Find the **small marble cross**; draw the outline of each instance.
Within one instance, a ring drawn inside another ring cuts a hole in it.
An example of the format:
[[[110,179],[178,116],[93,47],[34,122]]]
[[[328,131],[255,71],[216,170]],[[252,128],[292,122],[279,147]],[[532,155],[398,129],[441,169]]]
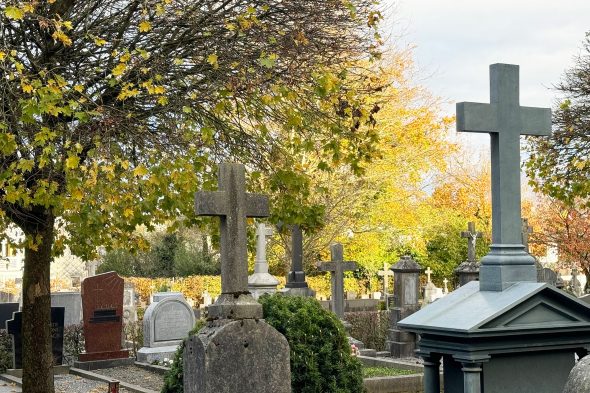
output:
[[[449,290],[448,292],[448,279],[446,278],[445,277],[443,281],[444,287],[443,292],[444,294],[448,294]]]
[[[268,227],[263,223],[259,223],[257,226],[257,232],[256,230],[257,238],[256,253],[255,268],[255,273],[268,273],[268,265],[266,256],[266,252],[267,238],[272,236],[274,232],[273,227]]]
[[[430,283],[431,283],[431,275],[433,272],[430,267],[427,267],[426,271],[425,269],[425,273],[427,274],[427,282]]]
[[[331,293],[332,307],[333,311],[340,319],[344,319],[344,272],[356,270],[357,266],[356,262],[347,261],[343,261],[343,246],[339,242],[331,245],[331,262],[322,262],[319,267],[319,270],[331,272]]]
[[[219,174],[218,179],[219,191],[206,192],[202,191],[195,194],[195,211],[200,216],[216,216],[220,217],[221,224],[220,228],[221,278],[222,293],[226,294],[233,293],[248,293],[247,246],[246,231],[247,217],[267,217],[269,213],[268,197],[257,194],[250,194],[245,192],[245,168],[243,164],[229,163],[222,163],[219,167]]]
[[[393,271],[389,269],[389,265],[388,264],[384,262],[383,266],[383,270],[379,270],[377,273],[379,276],[383,277],[384,283],[384,296],[388,295],[388,291],[389,277],[394,275]]]
[[[468,238],[468,253],[467,262],[476,262],[476,242],[478,238],[482,238],[483,233],[475,230],[475,222],[468,222],[468,230],[461,232],[461,238]]]

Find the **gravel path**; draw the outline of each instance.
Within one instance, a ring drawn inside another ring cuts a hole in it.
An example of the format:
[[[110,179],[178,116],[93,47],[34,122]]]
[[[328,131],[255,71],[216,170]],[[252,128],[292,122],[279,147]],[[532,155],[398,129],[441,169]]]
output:
[[[55,393],[108,393],[108,385],[104,382],[90,380],[74,375],[56,375],[54,378]],[[121,387],[120,392],[123,393],[127,393],[129,392]]]
[[[160,392],[163,386],[163,375],[158,373],[134,366],[123,366],[119,367],[109,368],[93,370],[93,372],[103,375],[105,375],[117,380],[136,385],[159,392]]]

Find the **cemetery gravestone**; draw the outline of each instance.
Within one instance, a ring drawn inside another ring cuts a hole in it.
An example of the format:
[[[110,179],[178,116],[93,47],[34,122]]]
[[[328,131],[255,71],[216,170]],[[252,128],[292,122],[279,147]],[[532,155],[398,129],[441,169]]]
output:
[[[420,309],[419,299],[420,281],[419,277],[422,267],[409,256],[403,256],[391,269],[394,273],[394,303],[391,309],[390,329],[388,331],[388,339],[387,344],[390,350],[392,358],[407,358],[414,357],[414,352],[417,338],[415,334],[403,331],[398,326],[398,322],[416,312]]]
[[[287,295],[300,296],[306,296],[311,297],[315,296],[315,292],[310,288],[305,280],[305,274],[303,268],[303,235],[301,227],[298,225],[291,225],[292,245],[291,250],[292,262],[291,271],[288,273],[285,288],[282,292]]]
[[[267,227],[264,223],[259,223],[257,226],[257,238],[255,268],[254,274],[248,277],[248,287],[254,298],[256,299],[260,296],[266,293],[275,293],[279,281],[268,272],[269,266],[266,257],[266,252],[267,238],[273,235],[273,230],[271,227]]]
[[[129,357],[128,350],[121,350],[123,319],[123,304],[124,280],[113,271],[87,278],[83,281],[81,294],[82,298],[85,342],[85,353],[80,354],[79,358],[81,362],[89,361],[115,359],[124,359]]]
[[[125,324],[135,322],[137,321],[137,313],[135,301],[135,285],[130,282],[125,282],[124,287],[123,312],[123,319]]]
[[[425,272],[427,275],[427,283],[424,290],[424,305],[427,305],[438,299],[444,295],[442,289],[437,287],[432,283],[431,278],[432,271],[429,266]]]
[[[18,312],[19,310],[19,303],[0,303],[0,326],[4,327],[6,322],[7,321],[13,318],[13,313]]]
[[[56,292],[51,294],[51,307],[64,307],[65,310],[64,323],[65,326],[77,325],[81,323],[82,319],[82,305],[81,294],[78,292]]]
[[[418,353],[424,360],[424,393],[440,393],[440,359],[444,362],[444,391],[456,393],[496,393],[515,392],[554,393],[561,392],[574,362],[575,354],[584,357],[590,348],[590,307],[577,299],[545,283],[537,283],[535,259],[529,255],[522,244],[520,210],[520,134],[547,135],[552,131],[550,109],[520,107],[518,97],[518,65],[495,64],[490,67],[491,83],[491,104],[463,103],[457,105],[457,127],[459,131],[490,132],[492,152],[492,250],[481,260],[480,281],[466,284],[445,297],[401,321],[398,326],[421,336]]]
[[[468,222],[468,230],[461,232],[461,237],[468,239],[468,253],[467,260],[461,263],[454,271],[457,276],[458,276],[459,286],[464,285],[471,281],[479,280],[479,264],[476,258],[476,245],[477,239],[482,237],[483,233],[475,230],[475,222]]]
[[[219,192],[198,192],[195,196],[195,211],[202,216],[219,216],[221,223],[221,269],[222,293],[209,308],[209,320],[206,326],[185,342],[183,362],[185,393],[291,393],[291,383],[289,346],[285,338],[262,319],[262,307],[248,291],[247,276],[246,217],[267,217],[269,209],[267,196],[245,193],[245,170],[244,165],[225,163],[219,166]]]
[[[343,246],[339,243],[331,244],[331,261],[321,263],[318,270],[332,273],[331,274],[331,299],[332,311],[342,320],[344,320],[344,271],[353,271],[357,269],[357,265],[356,262],[343,261]]]
[[[389,309],[389,303],[387,300],[390,295],[388,288],[389,286],[389,277],[393,277],[393,271],[390,270],[388,264],[384,262],[383,269],[384,270],[380,270],[376,273],[380,276],[383,277],[383,283],[384,297],[386,305],[386,308]]]
[[[194,313],[191,307],[186,301],[181,293],[177,292],[166,292],[153,297],[158,300],[154,302],[146,309],[143,321],[144,343],[142,348],[138,351],[137,356],[138,361],[146,363],[151,363],[155,361],[161,361],[166,358],[172,359],[177,347],[193,328],[196,322]]]
[[[51,307],[51,324],[52,346],[52,353],[54,361],[53,365],[61,365],[63,361],[64,320],[65,311],[63,307]],[[5,326],[8,334],[12,335],[13,368],[22,370],[22,312],[14,312],[13,317],[11,320],[6,321]]]

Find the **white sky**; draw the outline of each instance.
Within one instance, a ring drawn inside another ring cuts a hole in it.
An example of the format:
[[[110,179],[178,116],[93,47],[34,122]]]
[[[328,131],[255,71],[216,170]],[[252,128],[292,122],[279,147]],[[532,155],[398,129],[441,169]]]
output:
[[[454,114],[454,103],[462,101],[489,102],[489,65],[493,63],[520,64],[520,105],[552,107],[557,96],[550,88],[559,81],[564,71],[574,63],[574,57],[580,52],[586,31],[590,31],[590,0],[564,0],[560,1],[530,0],[381,0],[386,9],[387,21],[384,25],[385,35],[397,47],[415,46],[414,57],[423,80],[419,81],[433,93],[448,102],[443,108],[446,114]],[[478,144],[482,141],[474,136],[473,142]]]

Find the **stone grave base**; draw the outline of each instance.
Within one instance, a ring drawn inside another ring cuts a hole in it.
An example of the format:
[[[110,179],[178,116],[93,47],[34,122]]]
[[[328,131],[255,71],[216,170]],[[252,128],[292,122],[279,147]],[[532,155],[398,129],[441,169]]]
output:
[[[186,340],[184,355],[184,393],[291,393],[291,384],[289,346],[284,336],[261,319],[246,319],[238,320],[219,319],[210,322],[195,335]]]
[[[137,353],[137,362],[147,363],[151,364],[155,361],[161,362],[165,359],[172,361],[175,353],[178,348],[178,345],[171,345],[173,346],[156,347],[152,348],[146,347],[142,347]]]
[[[90,361],[104,360],[117,359],[129,358],[129,350],[120,350],[118,351],[92,352],[93,353],[83,353],[79,355],[79,361],[83,362]]]
[[[288,296],[296,296],[311,297],[315,297],[315,291],[308,287],[302,287],[298,288],[283,288],[280,292],[285,295]]]
[[[85,361],[75,361],[73,367],[74,369],[78,369],[90,371],[105,368],[109,368],[122,366],[133,365],[136,359],[127,357],[128,358],[110,359],[105,360]]]

